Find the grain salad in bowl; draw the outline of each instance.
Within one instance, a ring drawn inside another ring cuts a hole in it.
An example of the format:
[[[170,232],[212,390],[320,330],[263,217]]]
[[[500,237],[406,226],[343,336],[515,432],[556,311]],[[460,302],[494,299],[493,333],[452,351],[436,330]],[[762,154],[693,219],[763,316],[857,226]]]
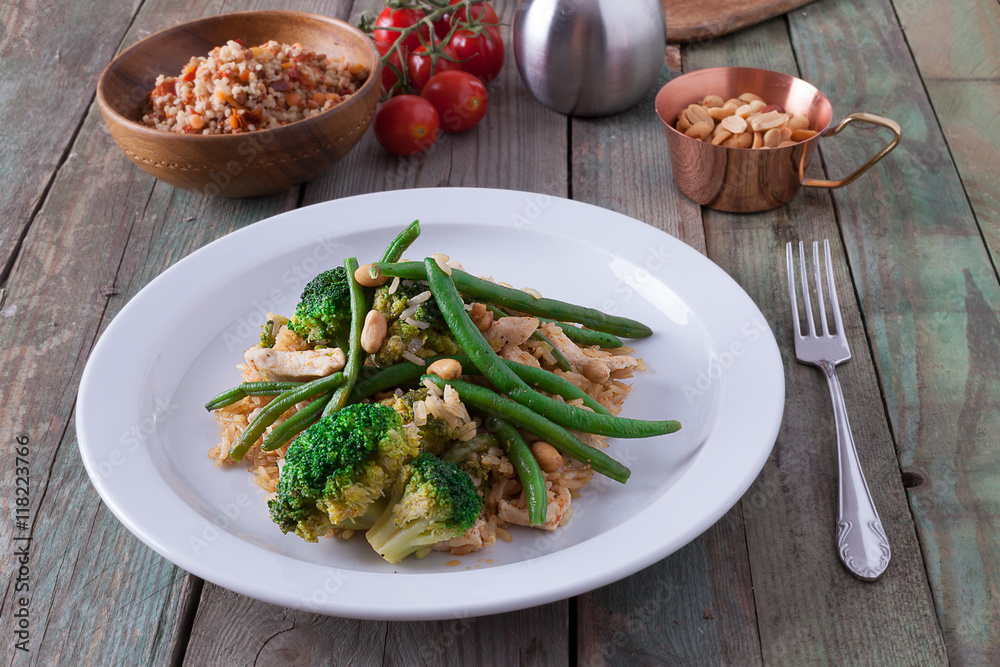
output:
[[[268,315],[258,343],[246,350],[240,369],[243,382],[206,403],[221,429],[221,440],[208,453],[217,466],[243,464],[266,493],[270,517],[281,531],[315,543],[321,537],[351,539],[361,532],[377,553],[391,563],[437,550],[460,556],[514,538],[513,526],[555,531],[571,521],[574,501],[596,473],[625,484],[631,471],[605,452],[608,437],[641,438],[670,434],[681,427],[675,420],[649,421],[617,417],[632,388],[626,381],[646,366],[620,338],[644,338],[653,332],[641,322],[543,297],[534,289],[519,289],[468,273],[447,256],[434,254],[421,261],[399,261],[420,232],[416,221],[392,240],[379,261],[359,267],[355,257],[309,281],[290,316]]]
[[[148,96],[148,104],[142,117],[143,124],[161,131],[204,134],[230,134],[282,126],[329,110],[357,91],[370,74],[363,65],[349,62],[342,56],[336,59],[304,49],[298,42],[290,45],[271,40],[261,45],[248,48],[237,38],[215,48],[205,57],[192,57],[178,76],[160,74]]]

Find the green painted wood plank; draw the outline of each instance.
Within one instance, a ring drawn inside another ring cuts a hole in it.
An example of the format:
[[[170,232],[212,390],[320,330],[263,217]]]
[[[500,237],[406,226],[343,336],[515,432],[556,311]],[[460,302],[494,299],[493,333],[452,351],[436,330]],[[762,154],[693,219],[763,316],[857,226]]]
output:
[[[640,661],[673,664],[760,664],[760,654],[747,551],[741,510],[738,505],[687,547],[631,577],[578,598],[575,642],[580,665],[635,664]],[[700,208],[674,188],[662,125],[653,111],[656,91],[677,73],[664,68],[657,83],[637,105],[625,113],[603,119],[572,119],[572,190],[574,198],[633,216],[673,235],[704,252],[705,239]]]
[[[923,0],[895,0],[893,4],[937,118],[984,237],[990,249],[994,266],[1000,265],[1000,118],[987,110],[1000,99],[997,76],[1000,65],[1000,4],[992,0],[951,0],[947,2],[927,2]]]
[[[820,191],[804,191],[788,205],[769,212],[742,215],[705,211],[708,255],[742,284],[768,319],[781,348],[786,372],[786,405],[782,426],[773,452],[751,491],[757,498],[742,503],[763,659],[767,664],[941,664],[946,659],[910,514],[858,308],[852,294],[830,195]],[[795,362],[787,290],[784,277],[784,243],[789,240],[831,239],[846,328],[855,357],[839,371],[860,456],[894,553],[887,573],[876,583],[859,582],[840,564],[835,547],[835,521],[837,502],[837,463],[830,397],[819,371]],[[789,46],[786,20],[777,19],[740,33],[725,42],[706,44],[685,54],[685,70],[724,65],[753,66],[796,74],[796,61]],[[807,12],[792,12],[802,18],[802,30],[829,53],[839,48],[828,40],[829,22],[815,18],[811,4]],[[813,174],[822,175],[819,163],[813,165]]]
[[[1000,598],[995,593],[1000,574],[1000,551],[996,472],[1000,467],[1000,451],[996,446],[1000,384],[998,336],[1000,329],[1000,291],[994,267],[938,123],[950,122],[922,93],[922,83],[890,3],[838,1],[813,4],[807,20],[793,16],[791,28],[803,74],[835,97],[839,110],[867,109],[896,119],[903,127],[904,141],[893,155],[847,190],[834,193],[835,201],[902,465],[923,475],[925,483],[908,491],[950,660],[957,664],[988,664],[1000,661]],[[946,47],[971,37],[943,19],[925,27],[960,74],[982,72],[969,55]],[[823,156],[832,171],[843,172],[864,158],[865,140],[825,142]],[[807,24],[817,20],[828,26],[822,42],[816,40]],[[832,47],[852,43],[834,63],[828,56]],[[928,66],[933,73],[954,66],[947,62]],[[904,23],[914,20],[910,11],[901,15]]]
[[[18,245],[67,151],[92,99],[99,75],[118,47],[141,1],[118,2],[102,0],[92,3],[65,3],[61,6],[39,0],[19,0],[0,5],[0,103],[0,175],[0,269],[0,280],[6,277],[12,265]]]
[[[296,206],[298,190],[251,202],[204,198],[158,182],[137,168],[115,147],[95,106],[91,107],[81,131],[27,235],[6,287],[5,306],[18,312],[0,322],[2,381],[12,406],[0,416],[0,425],[8,433],[27,433],[32,441],[33,500],[31,529],[36,549],[32,556],[37,585],[31,600],[33,637],[29,658],[41,664],[67,664],[80,659],[86,664],[175,664],[182,654],[201,583],[141,545],[102,505],[80,465],[72,422],[72,409],[82,367],[99,332],[134,293],[176,260],[225,233]],[[124,43],[129,44],[155,30],[202,13],[218,13],[220,6],[149,2],[143,7]],[[4,552],[4,588],[11,588],[11,554]],[[4,474],[12,479],[14,461],[4,458]],[[0,533],[11,544],[11,525],[4,521]],[[83,526],[90,526],[90,537],[71,538]],[[6,513],[14,494],[5,495],[1,502]],[[4,655],[14,647],[4,644]]]

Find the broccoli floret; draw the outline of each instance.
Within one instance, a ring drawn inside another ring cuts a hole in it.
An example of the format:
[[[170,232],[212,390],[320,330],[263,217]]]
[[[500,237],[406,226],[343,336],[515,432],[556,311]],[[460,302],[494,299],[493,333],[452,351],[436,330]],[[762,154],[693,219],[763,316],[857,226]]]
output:
[[[320,274],[310,281],[305,288],[291,320],[288,325],[291,330],[309,342],[327,345],[334,343],[340,344],[348,338],[351,317],[350,300],[350,287],[345,267],[340,266]]]
[[[389,285],[380,287],[376,292],[373,308],[383,313],[389,326],[383,345],[374,356],[375,365],[383,367],[399,362],[412,341],[417,338],[422,339],[422,346],[415,352],[416,356],[423,358],[441,355],[461,354],[462,350],[454,338],[433,296],[417,306],[416,310],[402,320],[400,316],[410,308],[408,301],[429,289],[426,283],[405,281],[398,285],[396,291],[389,295]],[[428,324],[427,328],[421,328],[407,322],[406,319]]]
[[[288,324],[288,318],[268,313],[268,317],[266,323],[261,327],[260,342],[260,348],[272,348],[275,344],[278,331],[281,326]]]
[[[458,434],[457,429],[451,428],[446,420],[427,414],[425,423],[416,427],[419,437],[421,450],[439,455],[445,443],[456,438]],[[399,396],[393,396],[382,402],[386,405],[393,408],[400,416],[404,423],[414,422],[413,403],[426,400],[430,390],[424,387],[419,389],[411,390]]]
[[[363,516],[397,478],[403,466],[419,453],[419,441],[404,428],[398,414],[390,408],[378,403],[353,405],[319,421],[297,437],[288,448],[279,477],[276,497],[269,502],[270,517],[285,532],[294,531],[304,539],[313,542],[330,527],[361,528],[348,522]]]
[[[474,479],[478,485],[488,481],[497,464],[493,462],[497,457],[489,455],[489,448],[499,445],[493,435],[484,433],[477,435],[465,442],[459,442],[451,446],[441,455],[442,459],[455,464]]]
[[[483,502],[469,476],[453,465],[425,452],[404,468],[402,475],[395,485],[387,508],[366,535],[372,547],[390,563],[397,563],[410,554],[426,555],[431,545],[462,535],[474,525],[482,510]]]

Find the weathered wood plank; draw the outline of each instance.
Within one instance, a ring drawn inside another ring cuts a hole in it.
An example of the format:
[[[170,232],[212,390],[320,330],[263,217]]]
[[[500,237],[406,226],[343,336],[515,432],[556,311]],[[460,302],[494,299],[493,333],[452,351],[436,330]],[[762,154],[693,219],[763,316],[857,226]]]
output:
[[[995,270],[938,124],[949,120],[922,94],[922,83],[890,3],[842,1],[813,4],[807,20],[827,26],[822,40],[816,39],[806,20],[792,14],[791,29],[803,75],[828,91],[843,111],[864,109],[892,117],[903,125],[904,141],[892,156],[850,188],[833,194],[852,268],[902,466],[923,476],[924,484],[910,489],[909,495],[950,660],[957,664],[991,664],[1000,662],[1000,596],[996,595],[996,582],[1000,580],[1000,519],[997,512],[998,487],[995,472],[1000,466],[995,434],[1000,432],[1000,347],[1000,287]],[[864,135],[823,144],[823,157],[832,172],[844,173],[863,160],[874,138]],[[971,54],[952,51],[950,59],[963,71],[977,71]],[[939,42],[971,39],[966,32],[946,32],[946,21],[935,32]],[[831,60],[831,44],[854,44]]]
[[[502,24],[501,35],[507,49],[506,62],[500,75],[488,86],[489,108],[483,120],[473,128],[461,134],[442,134],[426,153],[408,157],[393,156],[383,150],[370,131],[345,159],[306,185],[304,203],[308,204],[357,194],[412,187],[465,186],[518,189],[558,196],[567,196],[566,167],[566,118],[537,103],[521,82],[513,58],[510,29],[513,19],[514,3],[497,4]],[[351,20],[355,23],[363,10],[376,11],[386,4],[368,0],[358,0]]]
[[[141,2],[134,0],[126,3],[102,0],[92,3],[70,3],[64,6],[37,0],[21,0],[0,5],[0,91],[0,148],[0,183],[5,184],[0,190],[0,282],[8,275],[21,239],[64,157],[92,100],[99,75],[118,47]]]
[[[7,284],[5,307],[17,307],[16,317],[2,319],[2,382],[12,403],[0,418],[5,433],[26,433],[32,441],[32,519],[34,587],[31,598],[31,652],[12,655],[8,661],[29,659],[44,664],[84,663],[173,664],[180,659],[201,583],[141,545],[101,504],[81,466],[70,417],[80,374],[97,335],[132,295],[173,262],[224,233],[297,205],[298,191],[250,202],[203,198],[159,183],[138,169],[115,147],[93,105],[77,138],[24,242]],[[143,8],[125,42],[191,16],[192,7],[154,1]],[[11,590],[11,554],[4,550],[4,590]],[[4,478],[13,479],[14,461],[4,457]],[[0,535],[11,544],[11,524],[4,522]],[[12,515],[13,492],[0,502]],[[194,12],[216,13],[219,6],[200,6]],[[4,657],[14,647],[6,643]]]
[[[638,660],[671,664],[752,664],[760,662],[751,580],[740,506],[736,507],[694,542],[673,555],[631,577],[578,598],[576,644],[580,665],[635,664]],[[705,253],[705,240],[700,207],[679,193],[673,185],[663,129],[653,110],[655,94],[669,78],[666,66],[659,80],[642,101],[626,113],[603,119],[573,119],[572,124],[572,190],[574,198],[630,215],[678,237]]]
[[[841,288],[845,324],[855,357],[840,370],[857,444],[870,486],[893,549],[893,560],[886,574],[875,584],[859,582],[839,562],[834,544],[837,497],[837,465],[830,399],[820,373],[794,361],[788,296],[783,276],[783,247],[786,240],[832,239],[838,284],[850,285],[829,194],[805,191],[789,204],[773,211],[748,216],[705,211],[708,255],[740,282],[768,318],[783,351],[786,373],[786,407],[782,427],[772,455],[753,488],[764,501],[742,503],[761,645],[765,664],[937,664],[946,660],[906,499],[857,305],[849,289]],[[724,42],[702,45],[685,56],[685,70],[732,64],[751,65],[792,73],[797,72],[784,19],[775,20],[733,36]],[[830,25],[810,12],[810,20],[801,29],[828,52],[836,50],[829,37]]]
[[[392,157],[381,148],[370,131],[351,154],[305,186],[304,205],[352,195],[409,187],[470,186],[521,189],[563,196],[567,195],[566,119],[537,104],[521,84],[510,53],[501,76],[489,86],[490,108],[483,122],[464,134],[442,136],[426,154],[409,158]],[[391,664],[507,664],[509,659],[548,664],[560,664],[568,662],[568,603],[564,601],[538,608],[480,619],[464,618],[434,622],[409,622],[387,623],[318,617],[285,610],[288,617],[308,623],[319,635],[332,637],[359,632],[385,641],[384,657],[375,651],[371,659]],[[232,604],[232,594],[206,582],[185,662],[194,665],[229,664],[230,654],[212,643]],[[274,606],[250,600],[240,610],[244,628],[252,628],[239,639],[247,645],[237,655],[253,657],[258,649],[269,650],[274,632],[267,620],[275,617]],[[307,645],[296,648],[289,642],[283,645],[282,660],[309,664],[313,655]],[[502,35],[508,45],[514,5],[496,5],[503,22]],[[385,6],[376,0],[356,2],[349,19],[356,24],[361,12]],[[335,664],[350,664],[350,656],[337,651],[328,657]],[[525,638],[523,642],[510,642],[511,637]]]
[[[556,666],[569,664],[569,618],[566,600],[519,611],[483,617],[465,617],[459,612],[450,620],[431,622],[390,623],[383,664],[387,666],[409,667],[415,665],[439,666],[450,665],[461,667],[468,665],[537,665]]]
[[[270,605],[207,583],[184,659],[184,664],[199,666],[218,665],[254,665],[258,667],[291,665],[349,664],[374,666],[383,664],[382,657],[386,631],[384,623],[334,618]]]
[[[984,109],[1000,100],[997,72],[1000,68],[1000,4],[991,0],[952,0],[948,2],[928,2],[921,0],[895,0],[893,4],[950,151],[992,257],[994,266],[1000,265],[1000,119],[993,113],[984,113]],[[938,161],[939,156],[924,156],[926,161]]]

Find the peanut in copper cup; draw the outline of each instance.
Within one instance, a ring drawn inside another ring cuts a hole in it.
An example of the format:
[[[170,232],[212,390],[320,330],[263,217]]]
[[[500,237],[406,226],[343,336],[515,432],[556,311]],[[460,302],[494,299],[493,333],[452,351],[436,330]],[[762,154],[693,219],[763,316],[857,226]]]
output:
[[[789,202],[802,187],[837,188],[848,185],[894,149],[901,137],[901,129],[896,122],[870,113],[858,112],[848,115],[834,127],[830,127],[833,118],[832,105],[824,94],[806,81],[786,74],[756,68],[723,67],[698,70],[678,77],[667,83],[656,96],[655,106],[666,132],[674,179],[681,192],[694,201],[709,208],[732,212],[754,212],[772,209]],[[790,146],[754,149],[726,147],[704,142],[679,132],[674,126],[681,111],[709,95],[718,95],[727,100],[748,92],[757,95],[769,104],[779,105],[792,114],[802,113],[809,119],[809,128],[818,132],[813,137]],[[859,121],[890,129],[894,138],[864,164],[845,178],[828,180],[806,178],[805,174],[821,138],[835,135],[852,123]]]

